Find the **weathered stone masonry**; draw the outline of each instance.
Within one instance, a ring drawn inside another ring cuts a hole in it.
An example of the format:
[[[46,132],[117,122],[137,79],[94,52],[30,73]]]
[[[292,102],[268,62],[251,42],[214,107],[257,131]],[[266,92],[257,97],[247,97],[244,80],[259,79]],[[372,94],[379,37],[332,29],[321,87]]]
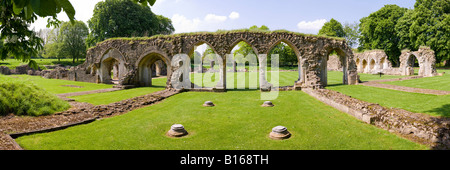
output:
[[[295,85],[302,88],[321,88],[327,85],[327,58],[329,54],[333,50],[337,52],[339,56],[344,57],[344,70],[343,84],[356,84],[357,80],[357,74],[356,65],[353,59],[353,53],[344,40],[323,37],[311,36],[307,36],[296,33],[279,31],[275,32],[232,31],[228,32],[208,33],[197,33],[181,34],[165,36],[157,36],[146,38],[134,38],[112,39],[97,44],[97,46],[88,50],[85,62],[69,72],[69,80],[83,81],[101,83],[110,83],[111,79],[111,63],[118,63],[118,85],[151,86],[151,65],[157,61],[162,60],[167,66],[167,89],[172,87],[171,81],[172,73],[178,68],[171,65],[173,58],[176,54],[185,54],[192,55],[195,46],[205,43],[211,47],[216,53],[221,56],[223,61],[216,64],[220,64],[222,81],[216,88],[226,89],[226,69],[226,54],[230,54],[234,46],[243,41],[251,45],[258,56],[260,62],[264,62],[264,54],[268,54],[273,47],[281,42],[285,43],[292,47],[298,57],[300,74],[299,79]],[[268,84],[263,75],[262,80],[261,88]]]

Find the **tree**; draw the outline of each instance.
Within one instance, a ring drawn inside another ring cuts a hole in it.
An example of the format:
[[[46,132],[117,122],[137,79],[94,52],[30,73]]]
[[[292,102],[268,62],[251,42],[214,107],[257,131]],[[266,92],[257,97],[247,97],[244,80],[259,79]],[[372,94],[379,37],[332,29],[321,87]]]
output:
[[[281,43],[277,45],[269,52],[268,56],[270,56],[273,54],[278,54],[279,56],[279,60],[280,66],[289,65],[292,67],[294,64],[294,63],[298,62],[298,60],[294,51],[291,47],[284,43]]]
[[[36,33],[28,28],[28,24],[33,23],[38,17],[49,17],[47,26],[57,25],[60,21],[55,16],[62,11],[63,11],[67,14],[70,20],[74,20],[75,11],[69,0],[34,0],[30,1],[22,0],[1,0],[0,5],[1,14],[0,21],[0,27],[1,33],[0,38],[3,44],[2,48],[0,48],[0,59],[5,60],[7,56],[11,56],[23,62],[28,62],[31,67],[38,68],[37,63],[33,60],[31,60],[31,56],[37,56],[39,51],[43,48],[42,45],[43,41]]]
[[[407,48],[412,50],[416,50],[421,46],[428,46],[435,51],[437,63],[439,62],[447,60],[446,64],[450,64],[450,0],[417,0],[413,9],[407,11],[404,16],[400,18],[395,28],[400,39],[398,46],[400,49]]]
[[[359,28],[359,24],[356,22],[352,24],[348,23],[345,23],[343,29],[345,34],[344,38],[346,39],[348,45],[353,48],[357,48],[358,44],[358,42],[360,35]]]
[[[62,24],[59,30],[61,38],[60,39],[62,44],[61,45],[61,51],[60,55],[63,54],[70,56],[73,60],[72,59],[72,63],[75,63],[75,59],[85,56],[86,52],[86,48],[85,41],[89,33],[89,31],[85,23],[81,21],[74,21],[73,23],[65,22]]]
[[[407,10],[406,8],[402,8],[396,5],[386,5],[379,10],[371,14],[367,17],[362,18],[359,25],[361,33],[361,36],[359,40],[360,44],[360,49],[383,49],[388,56],[390,61],[394,63],[395,65],[399,65],[399,58],[401,51],[398,46],[400,39],[395,31],[395,27],[399,19],[404,15]]]
[[[345,33],[342,24],[336,20],[332,18],[331,20],[325,23],[319,31],[318,35],[323,35],[335,37],[344,37],[345,35]]]
[[[173,26],[170,19],[159,15],[155,15],[148,6],[145,6],[134,3],[130,0],[105,0],[97,3],[94,9],[94,13],[92,18],[88,20],[88,26],[91,31],[86,42],[88,46],[93,46],[97,43],[109,38],[118,37],[147,36],[150,36],[158,34],[171,34],[174,30]]]
[[[74,21],[75,11],[69,0],[2,0],[0,3],[0,10],[1,15],[0,20],[0,40],[2,45],[0,49],[0,59],[4,61],[9,55],[23,62],[28,62],[31,67],[37,69],[37,63],[33,60],[31,60],[31,56],[37,56],[39,51],[42,50],[42,39],[37,36],[33,31],[28,28],[28,24],[33,23],[38,17],[50,17],[47,21],[47,27],[56,26],[61,22],[57,19],[56,15],[62,11],[66,13],[70,21]],[[141,4],[145,6],[152,6],[157,0],[133,0],[133,2]]]

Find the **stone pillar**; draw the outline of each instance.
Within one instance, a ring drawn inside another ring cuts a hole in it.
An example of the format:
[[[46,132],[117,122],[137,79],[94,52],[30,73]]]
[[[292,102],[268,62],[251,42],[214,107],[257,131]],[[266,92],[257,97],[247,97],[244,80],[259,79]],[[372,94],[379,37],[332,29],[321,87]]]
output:
[[[258,54],[259,64],[259,82],[260,90],[263,91],[270,91],[271,89],[271,84],[267,81],[266,77],[267,65],[267,54],[260,54],[259,56]]]

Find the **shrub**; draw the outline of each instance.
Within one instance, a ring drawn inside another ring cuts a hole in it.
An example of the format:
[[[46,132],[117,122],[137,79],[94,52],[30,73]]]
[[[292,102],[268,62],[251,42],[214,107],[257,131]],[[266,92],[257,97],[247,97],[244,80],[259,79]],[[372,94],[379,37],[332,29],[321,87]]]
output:
[[[52,114],[56,112],[63,111],[69,108],[71,106],[67,102],[60,99],[54,95],[35,85],[31,82],[27,82],[9,77],[0,75],[0,115],[5,115],[9,113],[12,113],[16,115],[23,115],[34,116],[47,115]]]

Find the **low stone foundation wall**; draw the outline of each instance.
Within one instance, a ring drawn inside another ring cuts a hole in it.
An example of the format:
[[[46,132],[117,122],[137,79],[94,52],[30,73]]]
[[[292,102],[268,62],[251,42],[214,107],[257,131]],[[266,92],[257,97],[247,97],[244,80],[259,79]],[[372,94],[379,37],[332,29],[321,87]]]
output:
[[[82,123],[90,122],[96,119],[110,117],[127,113],[127,112],[156,103],[176,94],[183,92],[183,91],[172,89],[165,89],[167,90],[160,91],[145,95],[124,100],[106,105],[91,106],[87,106],[81,103],[82,106],[76,106],[66,111],[45,116],[33,117],[14,116],[14,115],[0,117],[0,150],[14,150],[21,149],[14,141],[11,137],[16,137],[36,133],[52,131],[75,125]]]
[[[392,108],[387,108],[380,105],[358,100],[338,92],[326,89],[320,89],[316,90],[308,89],[301,89],[305,92],[323,102],[339,110],[347,113],[365,122],[376,126],[397,134],[414,141],[431,146],[434,149],[450,149],[450,118],[445,118],[435,117],[419,113],[410,112],[402,109]]]

